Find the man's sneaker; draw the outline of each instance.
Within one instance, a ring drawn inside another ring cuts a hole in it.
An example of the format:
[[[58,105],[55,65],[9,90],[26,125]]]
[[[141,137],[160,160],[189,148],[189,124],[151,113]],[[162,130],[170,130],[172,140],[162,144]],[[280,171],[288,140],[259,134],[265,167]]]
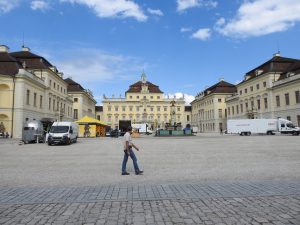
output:
[[[130,173],[126,172],[122,172],[122,175],[130,175]]]
[[[136,172],[136,175],[142,175],[143,173],[143,171],[138,171],[140,172]]]

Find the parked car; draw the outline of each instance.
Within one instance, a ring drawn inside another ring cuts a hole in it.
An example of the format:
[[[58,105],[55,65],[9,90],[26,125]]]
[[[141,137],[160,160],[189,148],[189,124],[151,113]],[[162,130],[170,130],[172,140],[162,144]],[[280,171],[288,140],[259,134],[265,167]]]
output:
[[[120,135],[119,130],[117,129],[113,129],[115,130],[111,130],[110,133],[110,137],[114,137],[118,138]]]

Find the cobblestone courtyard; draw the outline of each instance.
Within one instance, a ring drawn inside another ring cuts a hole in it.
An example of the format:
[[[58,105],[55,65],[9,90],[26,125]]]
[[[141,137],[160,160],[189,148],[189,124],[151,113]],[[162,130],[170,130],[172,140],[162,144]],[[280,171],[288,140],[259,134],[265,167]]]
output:
[[[201,135],[196,137],[182,138],[162,138],[146,137],[134,140],[142,149],[137,154],[140,164],[145,173],[142,177],[134,175],[131,161],[127,162],[130,176],[120,176],[120,165],[122,158],[121,139],[108,138],[102,139],[81,139],[79,143],[68,146],[48,146],[43,144],[21,145],[0,139],[0,224],[300,224],[300,138],[289,136],[253,136],[249,137],[229,136]]]

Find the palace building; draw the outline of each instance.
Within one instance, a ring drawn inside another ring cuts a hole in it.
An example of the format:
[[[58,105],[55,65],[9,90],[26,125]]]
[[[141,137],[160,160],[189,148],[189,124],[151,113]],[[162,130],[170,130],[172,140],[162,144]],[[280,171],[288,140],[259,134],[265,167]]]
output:
[[[153,128],[164,128],[167,123],[172,123],[171,118],[174,118],[176,124],[181,123],[182,128],[183,127],[190,123],[191,115],[190,108],[185,107],[185,103],[184,98],[175,99],[166,97],[158,86],[148,81],[146,76],[143,72],[141,80],[131,85],[125,93],[125,98],[120,97],[118,98],[114,97],[109,98],[104,95],[102,100],[103,104],[102,113],[100,110],[96,112],[96,116],[113,128],[118,128],[120,120],[129,120],[133,123],[148,123]],[[172,107],[172,101],[176,101],[175,102]],[[170,107],[176,108],[173,111]]]
[[[282,57],[278,54],[275,54],[274,57],[261,65],[246,73],[242,82],[237,85],[237,92],[226,99],[227,111],[227,115],[228,119],[257,118],[276,118],[281,117],[292,121],[296,125],[300,126],[300,60]]]
[[[226,98],[234,93],[236,93],[236,89],[235,85],[229,83],[221,79],[219,82],[212,86],[207,88],[203,91],[196,95],[195,100],[191,103],[192,107],[192,127],[197,127],[199,132],[219,132],[226,129]]]
[[[96,100],[94,99],[92,91],[83,88],[81,85],[70,78],[63,80],[68,84],[67,89],[68,94],[73,100],[73,120],[77,120],[86,116],[90,117],[95,118],[95,110]]]
[[[71,121],[79,119],[85,116],[89,116],[95,118],[95,108],[96,102],[94,99],[91,91],[85,89],[79,84],[69,78],[63,80],[63,74],[59,70],[43,57],[30,52],[29,48],[23,47],[22,51],[10,53],[8,47],[4,45],[0,45],[0,120],[1,130],[8,132],[11,137],[18,138],[22,138],[22,131],[26,121],[34,120],[38,120],[42,122],[46,129],[48,125],[55,121]]]
[[[14,138],[21,138],[23,127],[26,121],[31,120],[39,120],[45,123],[50,123],[57,120],[72,120],[72,108],[73,100],[68,96],[67,89],[67,84],[63,79],[63,74],[58,71],[53,65],[44,58],[35,54],[31,53],[29,48],[23,47],[22,51],[10,53],[8,46],[0,45],[0,121],[4,126],[6,131]]]

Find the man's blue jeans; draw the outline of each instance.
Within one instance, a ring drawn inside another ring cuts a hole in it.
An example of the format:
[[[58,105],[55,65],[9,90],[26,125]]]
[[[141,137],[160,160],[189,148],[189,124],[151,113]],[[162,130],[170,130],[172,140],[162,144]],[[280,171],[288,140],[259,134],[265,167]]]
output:
[[[137,163],[137,159],[132,149],[130,149],[130,156],[133,162],[135,173],[138,173],[140,171]],[[128,159],[128,155],[127,151],[124,151],[124,156],[122,166],[122,173],[125,173],[126,171],[126,166]]]

